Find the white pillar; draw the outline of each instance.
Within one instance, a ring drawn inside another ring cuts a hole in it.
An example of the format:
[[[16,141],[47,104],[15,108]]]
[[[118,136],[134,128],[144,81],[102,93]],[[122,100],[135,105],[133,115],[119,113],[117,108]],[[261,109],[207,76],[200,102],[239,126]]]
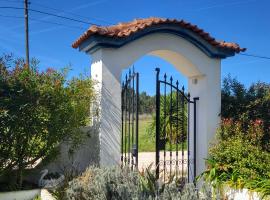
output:
[[[217,62],[216,66],[211,66],[210,70],[208,70],[207,75],[195,77],[189,77],[188,82],[189,91],[191,95],[191,101],[195,97],[199,97],[199,99],[196,103],[197,110],[196,129],[196,161],[196,176],[200,175],[205,169],[205,160],[208,156],[209,145],[213,139],[219,124],[220,117],[219,116],[221,109],[221,99],[220,66],[220,62]],[[191,103],[190,128],[190,149],[191,159],[194,159],[193,154],[194,156],[194,140],[193,133],[194,121],[193,106]],[[193,171],[193,164],[192,166],[192,173]]]
[[[99,92],[99,96],[98,100],[100,112],[97,123],[99,123],[99,128],[100,156],[100,163],[99,161],[101,167],[107,166],[111,166],[116,165],[120,163],[120,149],[121,117],[121,86],[120,82],[121,74],[121,70],[115,66],[111,65],[109,67],[106,63],[106,59],[103,51],[101,49],[93,54],[92,53],[91,76],[96,83],[95,89]]]

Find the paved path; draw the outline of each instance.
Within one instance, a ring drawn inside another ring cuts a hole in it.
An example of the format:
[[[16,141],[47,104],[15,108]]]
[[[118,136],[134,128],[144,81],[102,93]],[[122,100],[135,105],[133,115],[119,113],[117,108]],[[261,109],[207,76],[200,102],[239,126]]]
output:
[[[155,162],[155,158],[156,154],[155,152],[139,152],[138,158],[139,170],[146,169],[144,168],[148,167],[152,162],[154,167]],[[170,152],[168,151],[166,151],[166,163],[167,161],[166,169],[168,170],[170,166],[169,164],[170,160]],[[178,161],[180,161],[182,160],[182,152],[178,152]],[[174,150],[172,153],[172,160],[176,160],[176,153]],[[164,159],[164,152],[160,152],[160,160],[163,161]],[[184,151],[184,157],[183,159],[187,159],[187,151]],[[186,164],[184,164],[185,169],[186,168]],[[180,163],[179,165],[181,165]]]

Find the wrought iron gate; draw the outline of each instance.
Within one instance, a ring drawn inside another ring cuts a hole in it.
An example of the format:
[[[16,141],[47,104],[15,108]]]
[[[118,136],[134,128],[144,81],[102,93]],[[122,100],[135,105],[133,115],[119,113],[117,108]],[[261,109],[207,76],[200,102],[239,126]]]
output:
[[[194,98],[191,102],[190,94],[186,94],[184,87],[179,88],[179,81],[175,82],[172,77],[168,78],[166,73],[161,81],[160,76],[160,69],[156,67],[156,178],[163,178],[165,183],[173,175],[184,184],[187,182],[194,181],[196,174],[196,162],[193,162],[193,166],[191,170],[192,161],[196,161],[196,101],[200,98]],[[193,130],[193,159],[191,160],[190,149],[191,145],[189,141],[190,135],[190,118],[191,106],[193,110]],[[194,179],[190,180],[190,178]]]
[[[156,159],[155,166],[157,178],[163,178],[165,183],[173,174],[183,185],[184,183],[194,181],[196,176],[196,108],[196,103],[199,98],[193,98],[191,101],[190,94],[186,94],[184,87],[180,88],[178,80],[175,82],[172,77],[168,78],[166,74],[160,80],[160,69],[156,68],[156,119],[156,133],[155,138],[156,144]],[[129,72],[122,84],[121,105],[122,120],[121,143],[121,165],[133,169],[138,168],[138,154],[139,108],[139,74],[135,73],[133,68],[133,72],[129,71]],[[193,136],[193,144],[190,144],[190,137]],[[193,117],[192,122],[190,119],[191,112],[193,112]],[[192,148],[193,154],[189,155]]]
[[[122,84],[121,105],[122,120],[121,143],[121,165],[129,167],[133,169],[138,167],[138,129],[139,123],[138,119],[139,105],[139,74],[134,72],[133,68],[133,72],[129,71],[129,74],[125,76],[125,79]]]

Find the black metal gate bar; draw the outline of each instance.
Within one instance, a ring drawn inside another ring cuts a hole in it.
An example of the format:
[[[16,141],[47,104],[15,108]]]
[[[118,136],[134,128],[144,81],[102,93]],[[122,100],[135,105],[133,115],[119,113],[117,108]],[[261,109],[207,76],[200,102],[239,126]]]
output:
[[[164,183],[166,180],[166,171],[167,173],[166,164],[166,150],[167,134],[166,125],[167,111],[166,107],[167,99],[167,95],[166,91],[167,93],[166,86],[168,85],[164,85],[164,111],[163,111],[164,113],[164,117],[163,122],[164,120],[163,133],[163,138],[161,146],[157,147],[160,149],[163,149],[164,151],[163,169],[164,173],[163,175],[164,177]],[[166,72],[164,75],[164,79],[166,82],[167,77]],[[160,140],[159,138],[158,140]]]
[[[127,80],[127,74],[126,77],[126,84],[124,86],[124,91],[125,95],[124,104],[125,108],[124,106],[125,110],[125,131],[124,135],[125,134],[124,138],[125,142],[124,141],[125,145],[125,160],[124,158],[125,162],[125,166],[126,165],[127,159],[127,112],[128,114],[127,109],[127,104],[128,94],[127,90],[128,92],[127,85],[128,81]]]
[[[133,146],[134,142],[134,118],[135,106],[134,104],[135,100],[134,102],[135,97],[134,94],[135,96],[134,87],[134,79],[132,79],[132,92],[131,90],[132,94],[132,124],[131,122],[132,128],[131,126],[132,130],[132,137],[131,135],[132,147],[130,148],[134,149],[134,144]],[[132,163],[131,164],[133,170],[133,167],[135,163],[134,164],[134,159],[132,159]]]
[[[189,159],[190,156],[190,140],[189,142],[190,134],[190,128],[189,130],[190,124],[190,103],[188,103],[187,114],[188,112],[187,127],[188,127],[187,132],[187,155]],[[190,181],[190,161],[188,158],[187,162],[188,172],[187,170],[188,184]],[[190,93],[188,93],[187,99],[188,97],[188,102],[190,102]]]
[[[195,170],[193,179],[195,180],[196,172],[196,101],[200,98],[194,98],[192,102],[190,99],[190,94],[185,95],[185,88],[179,89],[179,83],[180,82],[176,81],[176,85],[173,84],[173,79],[171,76],[168,82],[167,79],[167,74],[164,75],[164,80],[160,80],[160,69],[156,67],[156,177],[159,178],[161,171],[160,167],[163,163],[163,177],[165,183],[166,179],[167,164],[169,164],[169,175],[171,176],[173,172],[171,166],[176,165],[174,168],[176,177],[178,178],[178,171],[181,170],[181,178],[182,183],[189,182],[190,180],[190,145],[189,141],[190,135],[190,103],[194,106],[194,155],[193,154],[194,161],[194,165],[193,170]],[[169,159],[167,163],[166,156],[166,144],[168,141]],[[160,161],[160,153],[163,149],[163,162]],[[161,83],[164,87],[164,93],[165,94],[161,95]],[[163,109],[163,121],[161,126],[161,109]],[[185,159],[185,143],[187,143],[187,154]],[[167,95],[169,95],[169,104],[167,108]],[[161,98],[163,98],[163,104],[161,108]],[[169,88],[169,94],[167,94],[167,85]],[[173,102],[173,98],[176,98],[176,102],[177,103]],[[187,178],[185,171],[185,164],[186,166]],[[181,154],[179,159],[179,149]],[[169,113],[166,112],[169,107]],[[173,149],[176,151],[173,154]],[[175,158],[172,157],[175,155]]]
[[[136,156],[135,155],[136,166],[138,169],[138,151],[139,145],[138,147],[139,141],[139,113],[139,73],[136,73],[136,131],[135,129],[136,134],[135,147],[136,151],[135,154]],[[134,67],[133,70],[134,72]]]
[[[197,149],[196,150],[197,141],[196,143],[197,133],[197,127],[196,125],[197,115],[196,111],[197,105],[196,101],[200,99],[198,97],[194,97],[196,98],[193,98],[194,110],[194,181],[195,183],[196,171],[196,155]]]
[[[122,166],[124,161],[123,159],[124,157],[123,158],[124,146],[124,106],[123,102],[124,98],[124,92],[123,87],[124,89],[124,83],[122,84],[121,97],[121,166]]]
[[[139,114],[138,116],[139,108],[139,74],[134,72],[134,68],[132,73],[129,69],[129,74],[125,76],[125,79],[122,84],[121,101],[122,116],[121,117],[122,121],[121,136],[121,166],[129,167],[133,169],[138,167],[138,130],[139,124],[138,120]]]
[[[179,120],[176,120],[176,178],[178,178],[178,170],[179,172],[178,166],[179,168],[179,163],[177,162],[178,160],[178,152],[179,154],[178,150],[179,151],[178,147],[179,139]],[[179,111],[178,113],[179,107],[179,96],[177,92],[176,94],[176,108],[177,112],[176,115],[176,119],[178,119],[179,115]],[[176,84],[176,91],[178,91],[179,83],[177,79]]]
[[[181,132],[181,147],[182,155],[181,159],[182,157],[181,164],[182,167],[181,172],[181,176],[183,180],[184,177],[184,163],[185,165],[184,156],[184,140],[185,142],[184,133],[185,135],[184,130],[185,111],[184,112],[185,106],[185,102],[184,95],[181,95],[182,110],[181,111],[181,127],[182,125]],[[185,94],[184,85],[182,88],[182,94]]]
[[[172,94],[173,92],[172,87],[172,83],[173,79],[174,78],[170,77],[170,84],[171,82],[170,89],[170,113],[169,111],[170,115],[169,117],[170,131],[170,136],[169,141],[170,139],[169,143],[170,147],[169,146],[170,150],[170,174],[169,172],[171,178],[172,173],[172,140],[173,142],[172,133],[172,109],[173,109],[172,106]],[[167,149],[163,150],[166,151],[166,150]]]
[[[131,107],[131,86],[130,84],[131,80],[129,79],[127,87],[128,99],[128,166],[130,166],[131,160],[130,154],[131,150],[130,145],[130,123]],[[129,77],[131,77],[131,72],[129,69]]]
[[[159,142],[161,140],[157,139],[158,138],[160,138],[160,117],[156,117],[156,163],[156,177],[159,178],[160,164],[159,155],[159,151],[157,151],[157,148],[158,150],[160,145]],[[159,77],[160,69],[158,68],[156,68],[156,100],[156,116],[160,116],[160,86]],[[164,161],[165,159],[165,154],[164,156]]]

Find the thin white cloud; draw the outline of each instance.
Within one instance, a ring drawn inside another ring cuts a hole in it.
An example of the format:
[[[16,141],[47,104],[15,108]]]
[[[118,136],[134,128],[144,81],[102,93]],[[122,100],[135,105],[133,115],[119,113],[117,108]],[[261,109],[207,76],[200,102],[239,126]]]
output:
[[[79,6],[74,9],[69,10],[72,11],[74,11],[80,9],[86,8],[92,6],[100,4],[109,1],[107,0],[97,0],[99,1],[90,2]]]
[[[243,61],[239,61],[231,63],[225,63],[223,64],[225,68],[231,66],[246,66],[247,64],[258,63],[264,61],[260,59],[252,58],[255,60]]]
[[[48,32],[62,28],[64,27],[62,26],[57,26],[55,27],[49,28],[37,30],[38,31],[32,31],[28,34],[31,36],[38,35],[38,34]]]
[[[246,4],[251,2],[255,2],[257,0],[247,0],[243,1],[238,1],[221,4],[218,4],[204,7],[192,9],[190,10],[186,10],[189,12],[208,10],[210,9],[217,8],[226,7],[235,5]]]

